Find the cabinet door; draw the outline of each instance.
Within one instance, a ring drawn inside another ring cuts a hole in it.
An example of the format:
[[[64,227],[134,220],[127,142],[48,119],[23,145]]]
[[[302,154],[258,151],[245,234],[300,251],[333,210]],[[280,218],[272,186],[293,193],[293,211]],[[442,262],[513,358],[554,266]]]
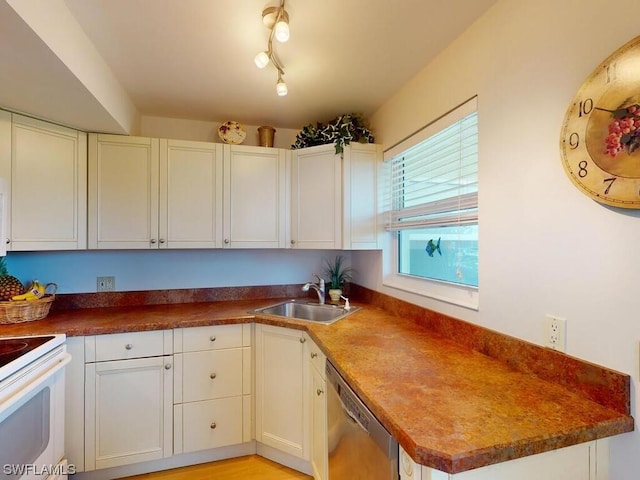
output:
[[[86,248],[86,202],[87,146],[85,133],[19,115],[12,114],[11,157],[8,180],[8,212],[7,233],[10,241],[8,250],[69,250]]]
[[[305,339],[301,331],[266,325],[256,325],[256,441],[305,460],[309,460],[310,441],[309,436],[309,411],[308,378],[309,364],[304,355],[304,345]]]
[[[265,147],[245,147],[234,145],[225,145],[224,162],[224,248],[281,248],[285,247],[287,197],[287,156],[285,150]]]
[[[0,256],[6,256],[7,246],[10,241],[8,229],[9,225],[8,217],[9,207],[8,209],[9,199],[9,181],[11,173],[11,113],[0,110]]]
[[[344,157],[343,176],[344,211],[342,249],[375,249],[380,248],[379,241],[378,218],[378,184],[377,179],[379,163],[382,159],[382,145],[354,143],[345,148]]]
[[[327,416],[326,385],[326,380],[318,369],[312,366],[311,370],[311,377],[312,377],[310,394],[311,398],[311,422],[312,426],[311,464],[313,475],[315,480],[327,480],[328,476],[328,459]]]
[[[158,248],[158,222],[159,148],[158,139],[100,134],[89,134],[89,248],[98,249],[141,249]]]
[[[291,230],[291,246],[295,248],[334,249],[342,248],[341,242],[342,202],[342,179],[341,175],[342,161],[339,155],[335,154],[334,145],[323,145],[292,151],[292,161]]]
[[[160,248],[211,248],[222,247],[222,221],[223,175],[222,144],[160,139],[160,191],[159,244]]]
[[[172,452],[172,397],[173,385],[172,356],[157,357],[93,363],[85,365],[85,471],[124,465],[144,461],[155,460],[170,456]]]
[[[84,440],[85,424],[84,410],[85,406],[85,349],[84,337],[80,336],[66,337],[66,348],[71,357],[71,361],[65,369],[65,455],[69,462],[75,466],[77,472],[84,472],[85,448]]]

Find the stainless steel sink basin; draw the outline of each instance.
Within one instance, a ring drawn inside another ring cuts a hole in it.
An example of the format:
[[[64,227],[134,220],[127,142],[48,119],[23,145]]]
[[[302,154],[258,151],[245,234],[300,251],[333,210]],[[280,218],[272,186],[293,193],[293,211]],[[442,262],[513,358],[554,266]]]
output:
[[[270,315],[287,318],[308,321],[316,323],[331,324],[351,314],[360,309],[360,307],[352,307],[348,310],[341,306],[335,305],[326,305],[290,300],[273,305],[257,309],[251,312],[255,314]]]

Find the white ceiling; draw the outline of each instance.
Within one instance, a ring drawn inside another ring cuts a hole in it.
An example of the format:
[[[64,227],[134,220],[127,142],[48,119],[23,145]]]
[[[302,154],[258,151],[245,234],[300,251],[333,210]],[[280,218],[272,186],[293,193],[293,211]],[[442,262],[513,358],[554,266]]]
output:
[[[266,124],[297,129],[310,122],[326,121],[342,113],[357,112],[369,116],[492,5],[495,0],[287,0],[291,35],[289,42],[281,44],[274,41],[274,49],[284,67],[289,94],[279,98],[275,91],[277,72],[271,64],[261,71],[254,66],[253,59],[258,52],[266,49],[269,31],[263,26],[261,12],[265,7],[278,5],[276,0],[57,0],[56,9],[68,9],[113,74],[138,114],[209,121],[237,120],[252,125]],[[47,44],[51,37],[41,33],[37,25],[27,21],[5,2],[14,4],[28,0],[0,0],[0,106],[86,130],[129,133],[108,105],[69,63],[61,60],[60,48]],[[73,50],[75,45],[66,45],[64,49]]]

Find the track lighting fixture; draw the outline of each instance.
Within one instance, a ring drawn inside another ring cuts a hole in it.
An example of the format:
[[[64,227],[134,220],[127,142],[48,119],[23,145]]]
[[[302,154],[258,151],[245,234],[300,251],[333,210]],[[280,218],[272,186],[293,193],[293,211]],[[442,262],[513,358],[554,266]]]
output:
[[[285,0],[281,0],[279,7],[268,7],[262,11],[263,23],[270,31],[267,50],[260,52],[255,56],[254,61],[257,67],[261,69],[266,67],[271,62],[278,71],[276,89],[278,96],[285,96],[288,92],[287,86],[283,79],[284,74],[284,70],[273,50],[273,42],[274,36],[280,43],[288,41],[289,37],[289,16],[284,8]]]

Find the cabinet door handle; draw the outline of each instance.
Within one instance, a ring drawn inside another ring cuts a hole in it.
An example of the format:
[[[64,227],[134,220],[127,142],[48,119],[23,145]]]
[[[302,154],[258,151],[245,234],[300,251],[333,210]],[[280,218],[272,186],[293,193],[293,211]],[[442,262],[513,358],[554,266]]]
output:
[[[225,240],[224,238],[224,243],[227,244],[231,243],[230,242],[230,241],[227,237]]]
[[[166,363],[168,364],[165,364],[164,368],[167,370],[169,370],[173,367],[172,366],[170,363]]]
[[[210,429],[215,429],[217,426],[216,422],[212,422],[210,425]]]
[[[152,238],[150,241],[151,244],[155,244],[157,241],[156,239]]]
[[[216,378],[217,377],[216,373],[211,373],[210,375],[210,379],[212,379],[212,380]]]
[[[216,341],[216,337],[215,336],[211,336],[210,339],[211,342],[215,342]]]
[[[318,397],[319,396],[325,392],[321,389],[317,389],[316,394],[317,392]]]
[[[292,239],[293,240],[290,240],[291,245],[295,245],[296,241]]]
[[[159,241],[160,244],[164,244],[165,243],[165,239],[162,239],[162,237]]]
[[[5,241],[6,244],[10,244],[11,241],[8,237]]]
[[[305,343],[306,339],[303,337],[300,338],[300,343]]]
[[[315,358],[317,357],[317,353],[313,352],[311,352],[311,358]]]
[[[126,344],[125,347],[126,350],[131,350],[133,347],[133,345],[131,344]]]

